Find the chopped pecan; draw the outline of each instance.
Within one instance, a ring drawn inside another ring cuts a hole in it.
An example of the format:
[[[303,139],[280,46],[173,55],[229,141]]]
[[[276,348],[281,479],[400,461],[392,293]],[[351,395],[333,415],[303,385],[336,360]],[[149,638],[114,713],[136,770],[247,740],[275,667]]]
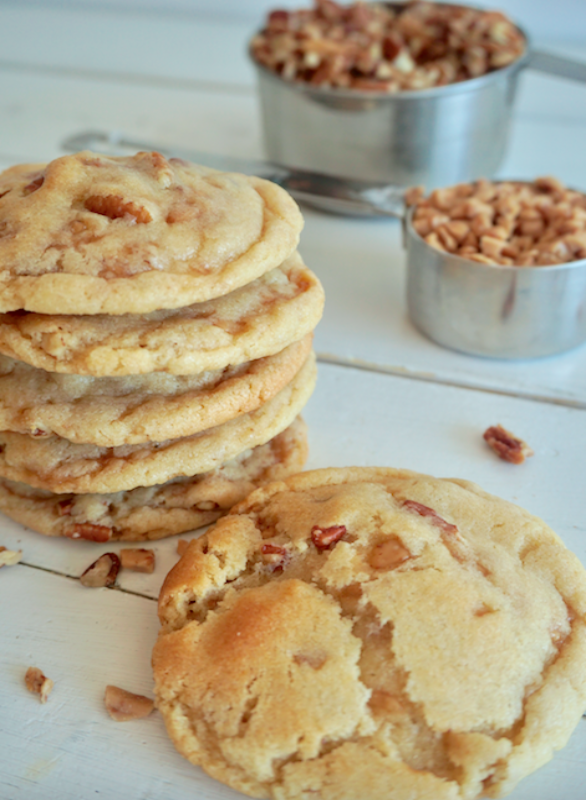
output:
[[[439,516],[435,510],[416,501],[410,500],[404,500],[402,505],[409,510],[420,515],[421,516],[429,518],[434,525],[447,533],[455,534],[458,533],[458,529],[456,525],[448,522],[440,516]]]
[[[59,516],[70,516],[74,505],[73,499],[70,499],[58,501],[57,504],[57,509]]]
[[[261,558],[264,564],[273,572],[282,571],[284,568],[290,557],[290,553],[285,547],[268,542],[266,542],[261,547]]]
[[[392,92],[427,88],[465,80],[508,65],[522,54],[526,42],[518,28],[505,15],[446,4],[419,2],[405,3],[400,9],[390,8],[386,4],[357,2],[344,5],[330,0],[316,0],[314,8],[295,11],[275,10],[268,15],[264,29],[252,39],[251,49],[255,59],[287,80],[303,81],[318,86]]]
[[[525,458],[534,455],[533,450],[522,440],[516,437],[499,424],[486,429],[483,435],[484,439],[495,453],[502,459],[514,464],[520,464],[524,462]]]
[[[81,539],[98,542],[106,542],[111,539],[113,531],[111,527],[89,523],[77,523],[65,534],[68,538]]]
[[[11,566],[17,564],[21,560],[22,556],[22,551],[16,551],[8,549],[4,546],[0,546],[0,568],[4,566]]]
[[[127,721],[146,717],[151,713],[154,708],[154,702],[149,698],[142,695],[135,694],[114,685],[107,685],[105,690],[104,701],[107,711],[111,718],[117,721]]]
[[[375,546],[370,552],[368,558],[368,563],[373,569],[384,570],[389,570],[394,569],[411,557],[411,553],[404,546],[397,537],[393,537]]]
[[[46,703],[47,699],[53,688],[54,684],[52,680],[46,677],[40,669],[36,667],[29,667],[26,672],[25,677],[25,687],[32,693],[38,694],[41,703]]]
[[[144,573],[153,573],[155,566],[155,554],[152,549],[138,548],[124,548],[120,550],[120,564],[121,568]]]
[[[85,200],[84,206],[89,211],[112,219],[123,218],[130,215],[137,223],[148,223],[152,221],[152,217],[149,211],[145,207],[137,205],[132,201],[126,201],[121,197],[117,195],[92,195]]]
[[[335,525],[324,528],[316,525],[311,528],[311,537],[312,541],[318,550],[324,550],[336,543],[345,535],[347,531],[346,526],[342,525]]]
[[[101,556],[86,569],[80,577],[80,583],[86,587],[99,588],[112,586],[116,581],[120,567],[120,560],[115,553],[106,553]]]

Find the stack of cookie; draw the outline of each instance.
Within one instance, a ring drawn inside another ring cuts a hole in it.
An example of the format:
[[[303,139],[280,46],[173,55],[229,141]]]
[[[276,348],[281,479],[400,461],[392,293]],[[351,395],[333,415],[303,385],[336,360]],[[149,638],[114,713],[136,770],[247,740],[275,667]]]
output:
[[[99,541],[155,539],[209,524],[258,485],[301,470],[307,454],[305,426],[299,415],[314,388],[316,373],[311,334],[323,311],[323,289],[296,251],[303,220],[294,201],[281,188],[261,179],[219,172],[149,152],[116,159],[85,152],[40,165],[18,165],[0,175],[0,354],[0,510],[40,533]]]

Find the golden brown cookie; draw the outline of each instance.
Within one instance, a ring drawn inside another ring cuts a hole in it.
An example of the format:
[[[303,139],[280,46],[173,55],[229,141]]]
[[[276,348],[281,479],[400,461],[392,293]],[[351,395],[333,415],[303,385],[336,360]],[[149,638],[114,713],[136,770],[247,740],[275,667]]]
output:
[[[153,654],[157,704],[175,746],[188,759],[231,787],[258,798],[341,800],[465,800],[501,796],[563,747],[586,707],[586,572],[544,521],[464,480],[443,480],[391,468],[347,468],[302,473],[255,491],[190,547],[165,580],[158,604],[162,630]]]
[[[296,252],[280,266],[247,285],[225,296],[177,310],[157,311],[147,315],[92,316],[49,315],[17,312],[0,315],[0,353],[48,371],[98,376],[116,376],[164,371],[177,375],[195,374],[253,360],[276,353],[313,330],[321,318],[324,304],[324,291],[317,278],[303,263]]]
[[[0,432],[0,477],[57,493],[110,493],[163,483],[181,476],[189,476],[213,470],[245,450],[265,443],[285,429],[302,410],[314,389],[316,378],[315,356],[312,352],[295,377],[279,393],[255,410],[192,436],[171,440],[108,448],[90,444],[76,444],[55,435],[36,437],[6,431]]]
[[[53,433],[75,443],[88,443],[109,447],[153,441],[169,440],[187,436],[221,424],[241,414],[254,410],[271,398],[290,382],[306,360],[311,349],[312,336],[308,335],[301,341],[290,345],[278,354],[221,370],[209,371],[191,376],[176,376],[161,372],[144,375],[103,378],[47,372],[0,355],[0,429],[39,436]]]
[[[56,494],[0,478],[0,510],[13,519],[42,534],[94,541],[124,540],[129,541],[154,540],[195,529],[214,521],[261,484],[283,478],[302,469],[307,457],[307,437],[305,423],[298,417],[287,429],[266,443],[246,451],[210,472],[170,481],[165,484],[109,494]]]
[[[115,157],[83,152],[58,158],[48,164],[26,164],[13,167],[0,174],[0,311],[23,309],[48,314],[107,314],[148,313],[157,309],[181,307],[229,293],[279,265],[296,248],[303,222],[296,204],[283,189],[265,180],[232,173],[225,173],[145,151],[130,157]]]

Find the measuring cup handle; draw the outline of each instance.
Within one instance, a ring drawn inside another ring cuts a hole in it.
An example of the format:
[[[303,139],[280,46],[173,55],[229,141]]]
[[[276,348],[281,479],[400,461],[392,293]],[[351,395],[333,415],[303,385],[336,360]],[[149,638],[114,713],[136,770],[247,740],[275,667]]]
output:
[[[530,54],[530,58],[528,67],[537,71],[581,82],[586,82],[586,62],[579,61],[551,54],[546,52],[533,50]]]

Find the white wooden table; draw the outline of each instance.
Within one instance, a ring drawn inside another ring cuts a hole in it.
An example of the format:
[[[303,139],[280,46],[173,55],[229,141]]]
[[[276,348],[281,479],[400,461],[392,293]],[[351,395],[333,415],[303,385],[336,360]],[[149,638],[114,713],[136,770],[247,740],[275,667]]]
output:
[[[471,358],[438,347],[416,331],[407,318],[404,300],[404,264],[398,225],[390,221],[341,218],[307,209],[301,249],[306,261],[325,283],[327,309],[315,335],[320,364],[318,387],[307,408],[311,449],[308,467],[363,465],[401,466],[441,476],[462,476],[544,518],[586,565],[586,516],[584,512],[584,453],[586,449],[586,345],[562,356],[521,363]],[[116,724],[106,714],[101,697],[108,682],[151,695],[150,652],[158,630],[155,601],[162,579],[176,559],[176,538],[154,544],[158,567],[152,576],[122,573],[118,590],[87,590],[76,578],[108,545],[48,539],[0,517],[0,545],[23,550],[23,563],[0,571],[0,800],[84,800],[98,796],[116,800],[225,800],[242,797],[208,778],[177,755],[157,714],[141,721]],[[2,47],[0,54],[0,168],[21,161],[45,161],[62,154],[61,142],[84,128],[116,132],[166,145],[240,156],[263,155],[253,76],[244,48],[254,24],[242,14],[221,19],[206,12],[205,3],[177,3],[173,14],[142,8],[137,1],[99,6],[81,1],[67,4],[0,3]],[[501,175],[530,178],[548,173],[586,191],[586,87],[528,72],[524,75],[516,108],[512,142]],[[586,795],[586,723],[583,719],[567,747],[551,763],[519,786],[512,800],[583,800]],[[536,455],[519,468],[498,460],[481,440],[483,429],[499,421],[532,445]],[[38,665],[56,684],[46,706],[24,689],[23,676],[28,665]],[[550,41],[551,49],[586,59],[586,39],[580,44],[568,19],[568,42]],[[539,3],[542,14],[555,13],[549,4]],[[551,27],[559,36],[559,19]]]

